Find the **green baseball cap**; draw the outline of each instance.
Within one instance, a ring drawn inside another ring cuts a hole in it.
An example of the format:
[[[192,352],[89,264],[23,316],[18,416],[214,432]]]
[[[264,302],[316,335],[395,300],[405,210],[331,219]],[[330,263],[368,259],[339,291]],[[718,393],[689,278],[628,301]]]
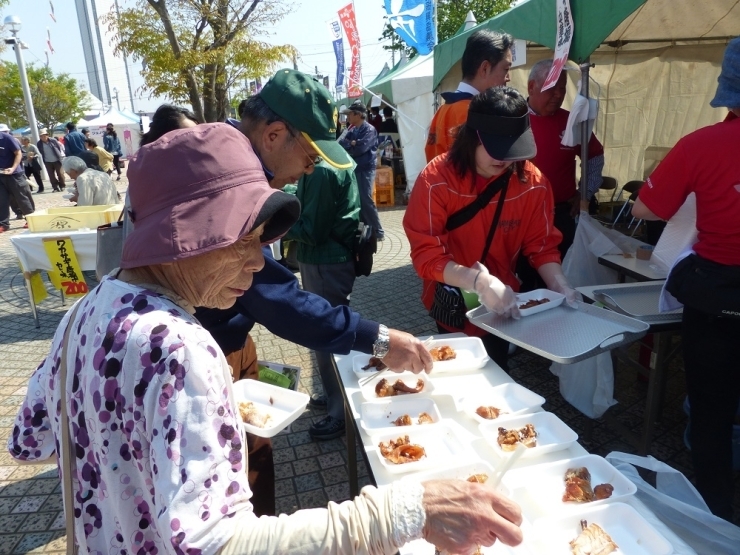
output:
[[[309,76],[296,70],[281,69],[266,83],[259,94],[270,109],[300,131],[309,143],[326,162],[339,169],[347,169],[353,167],[353,161],[344,148],[336,142],[338,111],[329,91],[322,85]]]

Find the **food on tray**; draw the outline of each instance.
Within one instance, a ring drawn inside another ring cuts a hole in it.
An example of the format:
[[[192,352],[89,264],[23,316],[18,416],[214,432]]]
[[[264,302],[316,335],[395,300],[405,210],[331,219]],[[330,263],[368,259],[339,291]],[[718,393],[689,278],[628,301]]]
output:
[[[494,406],[481,406],[476,409],[476,414],[485,419],[494,419],[498,418],[502,411]]]
[[[370,357],[368,364],[362,367],[361,369],[364,370],[374,369],[380,371],[388,367],[384,364],[382,360],[376,357]]]
[[[270,415],[257,407],[254,403],[247,401],[243,401],[238,404],[239,412],[243,421],[249,424],[263,429],[271,419]]]
[[[422,425],[423,424],[427,424],[434,423],[434,421],[433,417],[429,414],[425,412],[423,412],[419,414],[418,420],[418,424]]]
[[[581,520],[581,524],[582,532],[573,540],[569,542],[571,547],[572,555],[607,555],[618,549],[618,547],[611,538],[601,527],[594,523],[588,524],[586,520]]]
[[[526,302],[520,305],[519,308],[521,310],[532,308],[550,302],[549,298],[544,298],[542,299],[533,299]]]
[[[412,418],[408,414],[404,414],[396,419],[393,423],[394,425],[399,426],[409,426],[413,424]]]
[[[480,473],[482,474],[474,474],[467,478],[468,483],[469,482],[478,483],[483,483],[487,482],[488,479],[488,475],[484,473]]]
[[[392,385],[388,380],[384,378],[376,383],[375,391],[378,397],[385,397],[399,395],[403,394],[418,393],[422,391],[424,387],[424,382],[422,379],[418,379],[415,387],[408,386],[401,379],[397,379]]]
[[[413,425],[413,420],[410,415],[404,414],[393,421],[393,424],[397,426],[408,426]],[[432,416],[425,412],[420,412],[418,419],[418,424],[428,424],[434,422]]]
[[[536,439],[537,433],[533,424],[529,423],[522,428],[508,430],[502,427],[498,427],[498,443],[502,450],[509,452],[516,449],[517,443],[521,443],[528,448],[536,447]]]
[[[381,455],[387,460],[395,464],[403,464],[418,461],[426,455],[424,448],[418,445],[411,444],[408,435],[389,441],[385,443],[381,441],[378,446]]]
[[[448,346],[439,346],[441,347],[436,347],[429,350],[431,356],[434,361],[443,361],[452,360],[456,358],[456,353],[452,347]]]
[[[614,489],[611,484],[600,484],[592,489],[590,473],[586,467],[568,468],[564,477],[565,487],[565,491],[562,498],[563,503],[572,501],[581,503],[610,498]]]

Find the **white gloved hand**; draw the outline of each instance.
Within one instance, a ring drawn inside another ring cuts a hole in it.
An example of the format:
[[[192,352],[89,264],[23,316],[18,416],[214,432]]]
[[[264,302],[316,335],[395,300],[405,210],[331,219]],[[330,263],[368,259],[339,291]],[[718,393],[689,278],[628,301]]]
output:
[[[511,287],[506,285],[494,276],[491,276],[486,267],[477,261],[473,268],[479,272],[476,278],[474,286],[474,290],[478,294],[479,302],[485,306],[488,310],[497,314],[518,319],[521,317],[519,312],[516,295]]]
[[[556,292],[563,294],[568,305],[573,308],[578,308],[577,302],[583,300],[582,295],[571,287],[568,283],[564,275],[556,275],[552,284],[551,285],[551,289]]]

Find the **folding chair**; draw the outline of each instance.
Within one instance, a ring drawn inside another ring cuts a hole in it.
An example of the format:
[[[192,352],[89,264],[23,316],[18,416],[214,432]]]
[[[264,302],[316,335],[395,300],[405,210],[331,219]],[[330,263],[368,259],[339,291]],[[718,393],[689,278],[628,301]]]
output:
[[[631,180],[622,187],[620,194],[621,197],[621,192],[625,192],[629,193],[629,197],[625,201],[616,218],[613,225],[616,225],[620,220],[622,216],[627,214],[627,208],[637,200],[640,188],[642,187],[644,182],[639,180]],[[627,231],[631,227],[636,218],[632,217],[630,223],[627,227]],[[635,231],[639,226],[641,219],[636,226]]]

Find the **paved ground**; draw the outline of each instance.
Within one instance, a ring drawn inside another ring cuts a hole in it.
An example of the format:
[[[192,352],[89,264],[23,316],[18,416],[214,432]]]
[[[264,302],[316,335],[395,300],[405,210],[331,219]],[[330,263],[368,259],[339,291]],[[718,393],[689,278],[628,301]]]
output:
[[[0,235],[0,555],[14,553],[63,553],[66,544],[60,486],[56,467],[50,465],[18,466],[5,451],[4,446],[30,375],[47,353],[53,333],[66,308],[62,306],[58,294],[41,303],[39,310],[41,328],[35,328],[27,301],[27,295],[9,237],[21,231],[22,222],[13,221],[10,232]],[[349,498],[344,439],[314,443],[307,434],[308,427],[324,415],[319,411],[308,410],[288,431],[274,438],[278,510],[289,513],[300,508],[324,506],[328,500],[340,501]],[[419,301],[420,283],[409,263],[408,247],[402,227],[403,207],[381,211],[381,219],[386,230],[386,241],[381,243],[374,272],[370,277],[357,279],[352,305],[365,316],[414,334],[434,334],[435,328]],[[547,361],[525,352],[519,352],[510,361],[510,373],[515,380],[547,398],[545,408],[556,413],[580,434],[582,444],[591,452],[603,455],[613,450],[633,452],[604,422],[589,420],[563,400],[559,392],[558,380],[549,372]],[[664,410],[656,431],[652,454],[691,476],[689,453],[682,442],[686,419],[681,409],[684,395],[682,370],[677,360],[669,383]],[[321,384],[310,351],[278,338],[258,326],[255,335],[260,358],[302,366],[301,390],[311,393],[321,391]],[[613,409],[622,423],[635,430],[639,429],[647,386],[632,371],[620,367],[615,380],[619,405]],[[35,195],[38,208],[68,204],[59,193]],[[360,473],[363,483],[367,482],[367,472],[360,462]],[[740,514],[740,498],[736,495],[736,519]],[[118,189],[125,190],[125,178]]]

